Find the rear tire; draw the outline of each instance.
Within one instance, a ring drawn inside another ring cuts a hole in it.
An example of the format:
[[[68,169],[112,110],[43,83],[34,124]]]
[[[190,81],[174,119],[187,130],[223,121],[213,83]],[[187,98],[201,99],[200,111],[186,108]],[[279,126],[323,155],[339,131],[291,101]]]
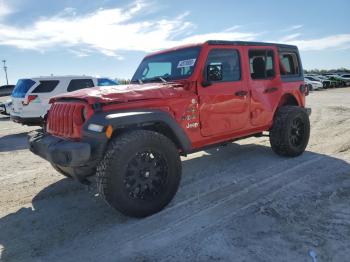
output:
[[[300,155],[304,152],[306,147],[308,143],[310,132],[310,124],[308,115],[304,109],[300,107],[296,106],[283,106],[278,109],[274,118],[273,126],[270,132],[270,142],[272,150],[278,155],[294,157]]]
[[[99,164],[97,168],[97,186],[100,194],[108,204],[127,216],[136,217],[145,217],[151,215],[160,211],[172,200],[178,189],[181,176],[181,160],[177,149],[173,142],[163,135],[152,131],[142,130],[139,130],[128,133],[126,133],[112,139],[109,144],[103,160]]]

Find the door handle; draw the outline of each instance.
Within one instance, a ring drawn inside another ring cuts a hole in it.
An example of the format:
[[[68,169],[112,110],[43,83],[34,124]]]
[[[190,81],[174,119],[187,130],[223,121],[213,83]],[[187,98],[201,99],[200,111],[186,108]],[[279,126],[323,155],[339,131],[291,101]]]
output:
[[[247,95],[249,93],[246,91],[243,90],[235,92],[235,95],[241,97],[243,97]]]
[[[276,87],[272,87],[270,88],[266,88],[264,91],[264,93],[272,93],[277,91],[279,89]]]

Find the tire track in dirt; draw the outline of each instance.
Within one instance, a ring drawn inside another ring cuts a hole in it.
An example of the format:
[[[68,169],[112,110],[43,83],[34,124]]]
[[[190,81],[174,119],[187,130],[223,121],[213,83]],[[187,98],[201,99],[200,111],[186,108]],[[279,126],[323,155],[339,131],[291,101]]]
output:
[[[302,180],[307,179],[318,173],[319,168],[324,166],[323,160],[327,159],[324,157],[320,156],[306,162],[298,166],[286,170],[280,173],[273,175],[271,178],[254,184],[232,196],[226,198],[213,206],[203,210],[188,219],[179,222],[175,224],[169,229],[149,235],[138,238],[126,243],[120,247],[120,253],[121,257],[126,257],[134,255],[132,250],[149,251],[145,247],[154,249],[159,248],[172,242],[181,242],[181,239],[194,234],[205,231],[209,231],[218,224],[224,224],[238,213],[257,204],[262,198],[268,200],[285,189],[298,183]],[[297,171],[313,164],[316,164],[313,168],[313,173],[305,173],[301,174]],[[337,166],[331,163],[323,170],[330,172]],[[344,223],[343,218],[348,218],[348,213],[339,214],[340,222]],[[350,170],[348,166],[344,166],[336,171],[339,173]]]
[[[285,165],[278,165],[270,167],[262,171],[264,177],[257,177],[255,182],[250,179],[247,179],[239,185],[235,183],[232,183],[205,194],[201,198],[199,206],[196,199],[191,199],[176,207],[167,209],[158,215],[133,223],[122,228],[118,227],[110,230],[107,239],[102,232],[96,239],[102,238],[98,242],[108,243],[112,246],[117,247],[116,254],[123,255],[131,254],[134,248],[142,250],[142,245],[147,246],[147,242],[152,242],[152,245],[162,245],[186,236],[195,232],[215,221],[225,213],[226,215],[232,213],[232,206],[236,206],[241,210],[247,206],[251,206],[261,197],[292,181],[295,177],[300,175],[300,178],[306,174],[301,175],[296,171],[320,160],[321,156],[310,155],[303,162],[298,165],[294,163],[290,167]],[[104,257],[106,246],[97,248],[94,250],[102,253]],[[76,245],[83,246],[89,245],[89,239],[85,239],[87,243],[82,243],[81,239]],[[290,172],[293,176],[287,176]],[[118,236],[118,238],[110,237],[112,236]],[[70,256],[74,256],[74,251]],[[71,247],[75,245],[71,243]],[[54,260],[54,257],[49,258]]]
[[[201,198],[209,193],[214,192],[229,184],[236,184],[240,186],[255,182],[258,179],[262,179],[263,177],[257,177],[257,174],[262,173],[269,172],[272,170],[279,170],[281,166],[288,168],[301,164],[315,157],[314,155],[307,153],[302,157],[298,158],[278,158],[277,163],[269,158],[269,162],[265,161],[254,161],[254,165],[250,165],[255,157],[255,155],[252,151],[250,155],[243,154],[242,159],[237,159],[231,164],[225,165],[225,169],[215,173],[215,167],[210,166],[207,170],[205,176],[201,175],[198,179],[191,183],[185,183],[179,190],[174,200],[164,212],[166,212],[171,209],[183,205],[196,199],[200,201]],[[202,193],[198,193],[196,189],[200,189]],[[268,162],[272,165],[267,166]],[[243,170],[242,167],[246,167]]]

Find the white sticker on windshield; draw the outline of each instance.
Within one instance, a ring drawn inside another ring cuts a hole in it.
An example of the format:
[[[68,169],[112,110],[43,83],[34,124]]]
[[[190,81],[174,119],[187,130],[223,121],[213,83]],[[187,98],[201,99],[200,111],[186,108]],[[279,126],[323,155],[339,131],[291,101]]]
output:
[[[187,59],[189,60],[185,60],[179,61],[177,68],[181,68],[186,67],[194,66],[194,65],[196,61],[196,59]]]

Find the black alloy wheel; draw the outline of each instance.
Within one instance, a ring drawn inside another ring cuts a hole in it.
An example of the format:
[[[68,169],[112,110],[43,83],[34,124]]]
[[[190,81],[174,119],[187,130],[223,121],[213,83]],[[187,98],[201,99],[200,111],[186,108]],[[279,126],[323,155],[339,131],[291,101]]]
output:
[[[134,199],[136,198],[139,199],[152,200],[164,190],[164,185],[166,181],[168,174],[168,166],[166,160],[162,154],[151,150],[148,151],[138,152],[131,160],[128,164],[126,171],[124,182],[125,189],[127,190],[129,196]]]
[[[295,118],[292,123],[291,125],[290,140],[291,144],[296,147],[299,147],[303,142],[304,135],[305,131],[305,126],[303,121],[299,118]]]

